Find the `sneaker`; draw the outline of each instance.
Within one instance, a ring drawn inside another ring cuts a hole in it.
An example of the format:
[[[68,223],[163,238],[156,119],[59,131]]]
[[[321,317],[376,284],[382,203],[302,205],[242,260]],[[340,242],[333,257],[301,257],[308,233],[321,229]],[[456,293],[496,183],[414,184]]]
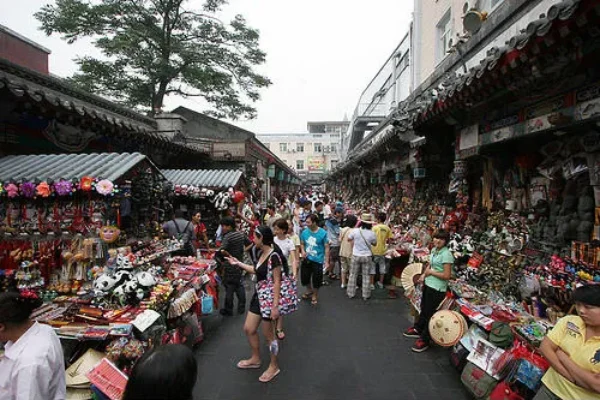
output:
[[[402,335],[408,338],[419,338],[420,336],[418,332],[414,327],[411,327],[404,331]]]
[[[342,284],[341,285],[341,289],[345,289],[346,287],[346,285]]]
[[[381,282],[377,282],[376,284],[379,289],[383,288],[384,286]]]
[[[428,349],[429,345],[424,341],[422,339],[418,339],[415,343],[411,349],[413,352],[417,352],[418,353],[423,352]]]
[[[374,290],[375,288],[375,287],[372,283],[370,286],[370,290]]]

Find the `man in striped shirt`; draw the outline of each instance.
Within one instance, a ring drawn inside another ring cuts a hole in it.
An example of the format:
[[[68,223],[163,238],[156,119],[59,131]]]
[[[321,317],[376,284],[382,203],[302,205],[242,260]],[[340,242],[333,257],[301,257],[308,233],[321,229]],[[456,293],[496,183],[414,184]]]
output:
[[[226,290],[225,303],[224,308],[219,312],[225,316],[233,316],[233,298],[235,293],[238,300],[238,313],[242,315],[245,311],[246,299],[244,286],[242,282],[242,271],[239,267],[231,265],[225,261],[224,264],[222,280]],[[223,238],[220,249],[227,256],[232,256],[239,260],[243,260],[245,247],[252,243],[244,233],[236,230],[236,226],[234,218],[230,217],[226,217],[221,220],[220,224],[222,228]]]

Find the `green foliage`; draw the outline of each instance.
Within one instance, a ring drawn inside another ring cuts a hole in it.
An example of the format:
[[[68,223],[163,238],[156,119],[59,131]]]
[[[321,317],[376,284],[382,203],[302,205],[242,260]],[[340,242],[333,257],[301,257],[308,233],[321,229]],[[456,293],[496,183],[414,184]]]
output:
[[[220,118],[254,118],[257,110],[251,105],[259,99],[259,90],[272,84],[268,78],[255,72],[253,68],[264,63],[266,54],[259,49],[259,32],[247,26],[243,17],[238,15],[228,23],[221,21],[217,15],[227,0],[205,0],[201,10],[191,10],[186,7],[190,0],[57,0],[55,5],[47,5],[34,15],[41,23],[41,28],[47,35],[58,34],[70,44],[81,38],[90,38],[103,55],[102,59],[86,56],[75,58],[81,70],[70,78],[72,82],[93,93],[107,96],[131,107],[140,107],[156,112],[162,108],[164,97],[173,94],[185,97],[203,97],[211,106],[210,114]]]

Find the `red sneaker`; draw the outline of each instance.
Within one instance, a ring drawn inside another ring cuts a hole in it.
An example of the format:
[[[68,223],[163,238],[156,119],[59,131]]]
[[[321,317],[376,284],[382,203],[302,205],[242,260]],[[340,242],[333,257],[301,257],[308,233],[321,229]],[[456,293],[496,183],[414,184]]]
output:
[[[418,339],[415,343],[411,349],[412,351],[420,353],[421,352],[423,352],[428,349],[429,345],[424,341],[422,339]]]
[[[408,338],[419,338],[420,336],[418,332],[414,327],[411,327],[404,331],[402,335]]]

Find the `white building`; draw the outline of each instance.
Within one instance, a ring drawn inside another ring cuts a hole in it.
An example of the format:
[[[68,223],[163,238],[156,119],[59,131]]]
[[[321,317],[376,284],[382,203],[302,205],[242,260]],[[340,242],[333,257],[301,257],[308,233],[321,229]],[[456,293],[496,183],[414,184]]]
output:
[[[342,134],[348,130],[349,121],[321,121],[319,122],[308,122],[307,127],[308,133],[270,134],[260,134],[256,137],[286,164],[297,171],[299,176],[306,179],[308,183],[318,182],[341,161],[341,142]]]

